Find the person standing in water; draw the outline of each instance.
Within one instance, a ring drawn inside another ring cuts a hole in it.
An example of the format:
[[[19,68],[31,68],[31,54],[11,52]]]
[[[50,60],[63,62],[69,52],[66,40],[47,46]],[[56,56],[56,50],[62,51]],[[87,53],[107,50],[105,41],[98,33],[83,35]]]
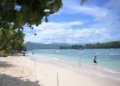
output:
[[[93,63],[97,63],[97,58],[98,57],[94,56]]]

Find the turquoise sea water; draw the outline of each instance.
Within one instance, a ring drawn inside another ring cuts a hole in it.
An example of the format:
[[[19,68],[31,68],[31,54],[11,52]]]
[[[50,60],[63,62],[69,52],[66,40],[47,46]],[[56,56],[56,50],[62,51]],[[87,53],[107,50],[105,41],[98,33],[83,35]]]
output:
[[[114,78],[118,77],[116,78],[120,79],[120,49],[86,49],[82,50],[68,49],[38,49],[34,50],[30,50],[29,49],[28,54],[33,56],[37,58],[39,58],[39,55],[45,56],[43,57],[49,59],[56,61],[60,62],[58,61],[60,61],[68,63],[66,62],[68,62],[78,65],[80,64],[85,66],[85,64],[88,69],[94,68],[92,67],[93,65],[93,57],[96,56],[97,56],[97,63],[98,61],[97,65],[98,67],[96,68],[99,68],[99,75],[104,72],[105,75],[105,73],[107,74],[116,77]]]

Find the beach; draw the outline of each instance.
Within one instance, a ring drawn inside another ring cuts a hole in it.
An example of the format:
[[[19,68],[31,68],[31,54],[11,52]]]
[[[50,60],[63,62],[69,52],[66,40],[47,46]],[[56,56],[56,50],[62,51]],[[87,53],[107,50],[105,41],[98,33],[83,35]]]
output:
[[[34,59],[29,56],[24,56],[26,57],[20,56],[10,56],[6,57],[0,57],[0,86],[108,86],[118,86],[120,85],[120,81],[118,80],[114,80],[106,78],[100,77],[94,77],[90,75],[83,73],[75,71],[69,68],[67,68],[67,66],[64,67],[53,64],[44,60],[40,59],[40,61]]]

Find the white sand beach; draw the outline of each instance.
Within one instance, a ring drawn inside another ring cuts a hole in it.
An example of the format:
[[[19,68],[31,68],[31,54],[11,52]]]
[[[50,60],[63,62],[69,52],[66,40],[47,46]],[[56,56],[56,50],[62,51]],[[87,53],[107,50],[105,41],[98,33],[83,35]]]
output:
[[[80,73],[77,72],[68,68],[64,67],[65,68],[52,64],[48,63],[44,61],[40,61],[40,62],[33,60],[33,59],[21,56],[11,56],[7,57],[0,57],[0,86],[118,86],[120,85],[120,81],[118,81],[107,79],[101,78],[97,78],[87,75]]]

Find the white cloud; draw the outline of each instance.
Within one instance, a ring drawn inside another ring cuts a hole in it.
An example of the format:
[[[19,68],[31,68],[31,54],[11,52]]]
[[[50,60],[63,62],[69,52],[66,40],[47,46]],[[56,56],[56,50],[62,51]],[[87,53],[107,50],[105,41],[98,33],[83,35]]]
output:
[[[56,23],[54,22],[44,23],[41,25],[37,27],[35,27],[35,30],[37,34],[36,36],[33,34],[27,34],[25,38],[26,43],[28,41],[40,43],[84,43],[91,42],[106,41],[104,40],[109,39],[111,38],[106,29],[104,28],[85,28],[81,29],[77,28],[73,28],[74,25],[81,25],[81,22],[75,21],[76,22]]]
[[[77,3],[72,3],[67,5],[63,5],[65,6],[64,8],[66,9],[62,10],[61,10],[60,14],[63,13],[71,14],[71,15],[75,13],[83,13],[94,17],[95,22],[93,25],[91,22],[91,27],[90,25],[88,29],[88,27],[78,28],[82,26],[81,25],[85,24],[85,22],[78,21],[66,22],[62,22],[56,23],[58,22],[52,22],[44,23],[38,26],[39,27],[34,26],[34,30],[30,32],[30,30],[26,30],[27,34],[25,38],[26,43],[28,41],[42,43],[81,43],[96,42],[100,42],[107,41],[116,40],[120,39],[120,34],[119,36],[120,30],[120,18],[118,15],[120,12],[118,9],[120,8],[120,5],[118,4],[120,1],[120,0],[115,2],[113,1],[115,0],[111,0],[111,2],[107,4],[104,8],[95,6],[81,6]],[[76,2],[73,0],[63,0],[66,1],[72,1]],[[37,33],[36,37],[34,34],[32,34],[36,32]]]
[[[107,12],[108,10],[104,8],[96,6],[95,4],[90,6],[86,5],[82,5],[81,7],[80,2],[80,0],[63,0],[63,5],[64,3],[62,10],[61,8],[61,13],[64,14],[77,14],[75,13],[79,14],[77,13],[81,14],[82,13],[90,16],[97,17],[106,16],[107,14]]]
[[[103,7],[104,8],[96,6],[95,4],[90,6],[88,5],[82,5],[81,7],[80,2],[80,0],[63,0],[63,7],[60,9],[61,10],[53,15],[58,15],[62,14],[60,15],[68,14],[72,14],[70,15],[75,14],[85,14],[89,16],[96,17],[98,18],[103,16],[107,16],[108,9]]]
[[[51,22],[45,23],[45,22],[38,26],[39,27],[34,26],[33,25],[34,29],[38,30],[36,29],[41,29],[45,30],[45,29],[50,27],[50,29],[64,28],[67,28],[65,29],[72,27],[70,26],[82,25],[84,23],[80,21],[73,21],[71,22],[63,22],[59,23],[55,22]]]
[[[120,38],[120,33],[119,35],[120,31],[120,19],[119,14],[120,16],[120,9],[119,11],[120,5],[120,0],[115,1],[117,0],[112,0],[103,7],[107,9],[108,8],[107,16],[102,16],[98,19],[96,20],[100,22],[101,23],[95,25],[98,26],[103,27],[108,29],[106,30],[108,30],[110,35],[112,36],[112,40],[117,39],[115,40],[119,40]]]
[[[67,8],[70,9],[66,11],[70,11],[66,13],[83,13],[91,16],[96,17],[106,16],[107,15],[107,11],[109,10],[102,8],[100,8],[96,6],[90,6],[92,7],[88,6],[79,6],[75,5],[74,7],[73,5]]]

